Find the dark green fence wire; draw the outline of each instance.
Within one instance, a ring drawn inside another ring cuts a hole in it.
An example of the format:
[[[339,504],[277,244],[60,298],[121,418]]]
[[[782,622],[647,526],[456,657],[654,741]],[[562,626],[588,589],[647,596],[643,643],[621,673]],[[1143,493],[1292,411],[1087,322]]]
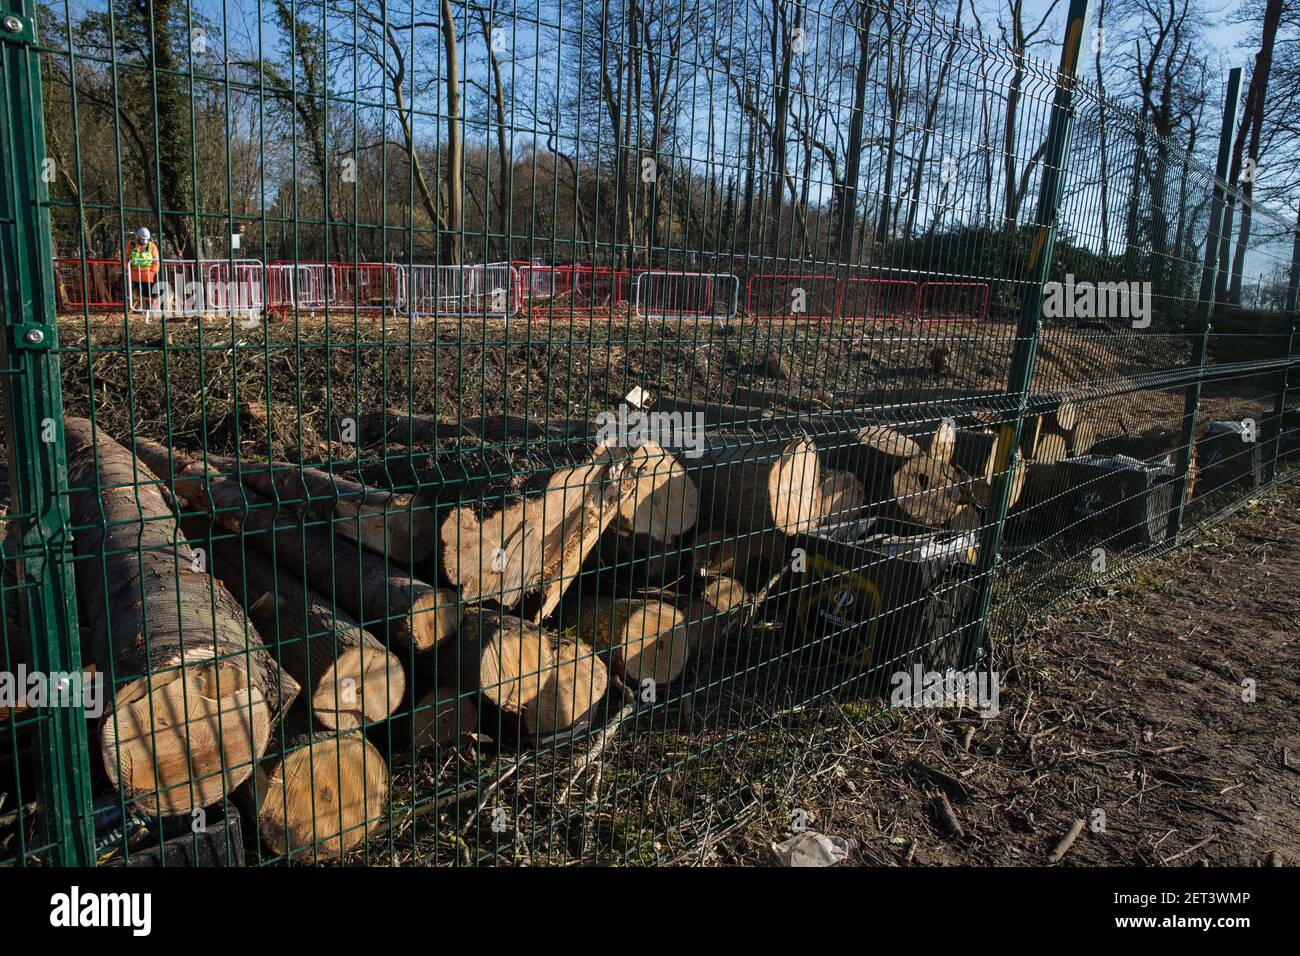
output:
[[[513,3],[253,0],[50,3],[4,0],[3,210],[5,445],[2,674],[65,696],[0,700],[0,862],[539,864],[687,859],[762,804],[797,811],[798,768],[848,720],[865,732],[889,716],[912,676],[987,668],[989,641],[1007,639],[1051,602],[1105,582],[1289,478],[1300,443],[1295,366],[1296,226],[1251,201],[1202,159],[1223,96],[1209,89],[1196,145],[1115,103],[1075,74],[1096,56],[1086,0],[1071,3],[1055,66],[904,4],[664,0]],[[132,261],[127,243],[144,226],[157,258]],[[1223,130],[1234,133],[1239,72],[1229,80]]]

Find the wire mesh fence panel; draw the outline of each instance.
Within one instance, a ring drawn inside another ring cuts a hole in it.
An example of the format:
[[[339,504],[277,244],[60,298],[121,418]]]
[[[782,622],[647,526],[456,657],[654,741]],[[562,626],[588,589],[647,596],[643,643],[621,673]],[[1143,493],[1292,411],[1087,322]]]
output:
[[[1300,445],[1294,346],[1296,231],[1201,160],[1212,134],[1162,130],[1078,78],[1078,42],[1054,63],[911,5],[696,0],[513,5],[220,1],[45,5],[21,2],[36,35],[4,54],[26,63],[2,116],[22,175],[1,183],[9,473],[3,544],[4,670],[94,671],[102,708],[0,707],[0,863],[49,859],[449,865],[693,860],[758,812],[799,818],[801,786],[820,758],[871,732],[894,707],[997,707],[988,651],[1062,596],[1103,582],[1292,475]],[[157,266],[126,246],[142,225],[159,245]],[[1061,11],[1077,40],[1087,4]]]
[[[989,284],[980,282],[941,282],[925,281],[918,286],[916,294],[918,316],[924,320],[933,321],[959,321],[978,322],[987,315],[989,300]]]

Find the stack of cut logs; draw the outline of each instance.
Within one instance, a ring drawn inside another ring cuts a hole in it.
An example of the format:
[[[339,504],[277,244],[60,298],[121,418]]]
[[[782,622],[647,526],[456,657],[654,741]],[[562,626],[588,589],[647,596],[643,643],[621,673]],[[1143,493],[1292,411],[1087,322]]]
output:
[[[794,536],[858,517],[883,516],[923,530],[978,528],[997,466],[999,433],[976,423],[864,424],[813,440],[800,429],[778,438],[711,429],[699,457],[679,456],[647,441],[632,449],[594,441],[530,491],[449,502],[366,486],[331,469],[184,453],[141,437],[125,447],[79,418],[66,422],[79,594],[94,664],[115,686],[97,737],[108,779],[125,795],[161,816],[187,813],[233,794],[256,822],[263,846],[278,856],[337,858],[362,841],[384,815],[390,771],[366,728],[400,714],[416,748],[457,743],[463,734],[510,724],[523,740],[542,740],[595,723],[608,692],[670,683],[741,625],[762,591],[783,570]],[[1082,417],[1065,403],[1026,438],[1035,458],[1076,453],[1090,442]],[[381,419],[391,434],[445,437],[456,426],[389,415]],[[1013,504],[1023,484],[1019,471],[1011,486]]]

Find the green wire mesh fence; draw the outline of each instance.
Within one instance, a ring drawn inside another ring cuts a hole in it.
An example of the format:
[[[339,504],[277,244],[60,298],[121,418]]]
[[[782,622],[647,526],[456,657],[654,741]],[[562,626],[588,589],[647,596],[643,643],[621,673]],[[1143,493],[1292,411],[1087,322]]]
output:
[[[0,862],[469,864],[673,861],[732,824],[845,714],[866,729],[893,707],[916,703],[929,673],[974,688],[989,645],[1047,604],[1177,542],[1284,476],[1300,445],[1292,394],[1296,230],[1229,184],[1226,150],[1212,171],[1186,136],[1124,109],[1076,76],[1089,46],[1087,2],[1071,3],[1056,67],[914,6],[729,0],[498,3],[245,0],[51,3],[5,0],[4,212],[6,447],[3,674],[47,696],[11,696],[0,716]],[[1234,71],[1223,116],[1232,136],[1240,76]]]

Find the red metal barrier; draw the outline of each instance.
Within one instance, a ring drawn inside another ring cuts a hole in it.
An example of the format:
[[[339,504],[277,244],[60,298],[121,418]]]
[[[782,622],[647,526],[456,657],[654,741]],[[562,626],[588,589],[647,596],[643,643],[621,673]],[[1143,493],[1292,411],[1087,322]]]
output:
[[[124,264],[120,261],[104,259],[85,259],[66,257],[54,259],[56,306],[59,313],[86,312],[122,312],[125,308]]]
[[[550,266],[547,284],[550,296],[529,295],[532,319],[536,321],[555,315],[594,318],[611,317],[617,304],[628,301],[630,285],[630,270],[618,270],[608,267],[573,264]]]
[[[916,315],[919,298],[919,283],[909,280],[882,279],[876,278],[846,278],[841,281],[840,292],[836,310],[838,316],[844,321],[906,321]]]
[[[752,275],[746,284],[745,311],[748,316],[773,320],[810,321],[828,321],[836,317],[840,293],[840,279],[832,275],[767,274]]]
[[[922,283],[918,297],[917,316],[922,322],[953,322],[970,323],[983,320],[987,316],[989,299],[989,288],[987,283],[973,282],[927,282]]]

